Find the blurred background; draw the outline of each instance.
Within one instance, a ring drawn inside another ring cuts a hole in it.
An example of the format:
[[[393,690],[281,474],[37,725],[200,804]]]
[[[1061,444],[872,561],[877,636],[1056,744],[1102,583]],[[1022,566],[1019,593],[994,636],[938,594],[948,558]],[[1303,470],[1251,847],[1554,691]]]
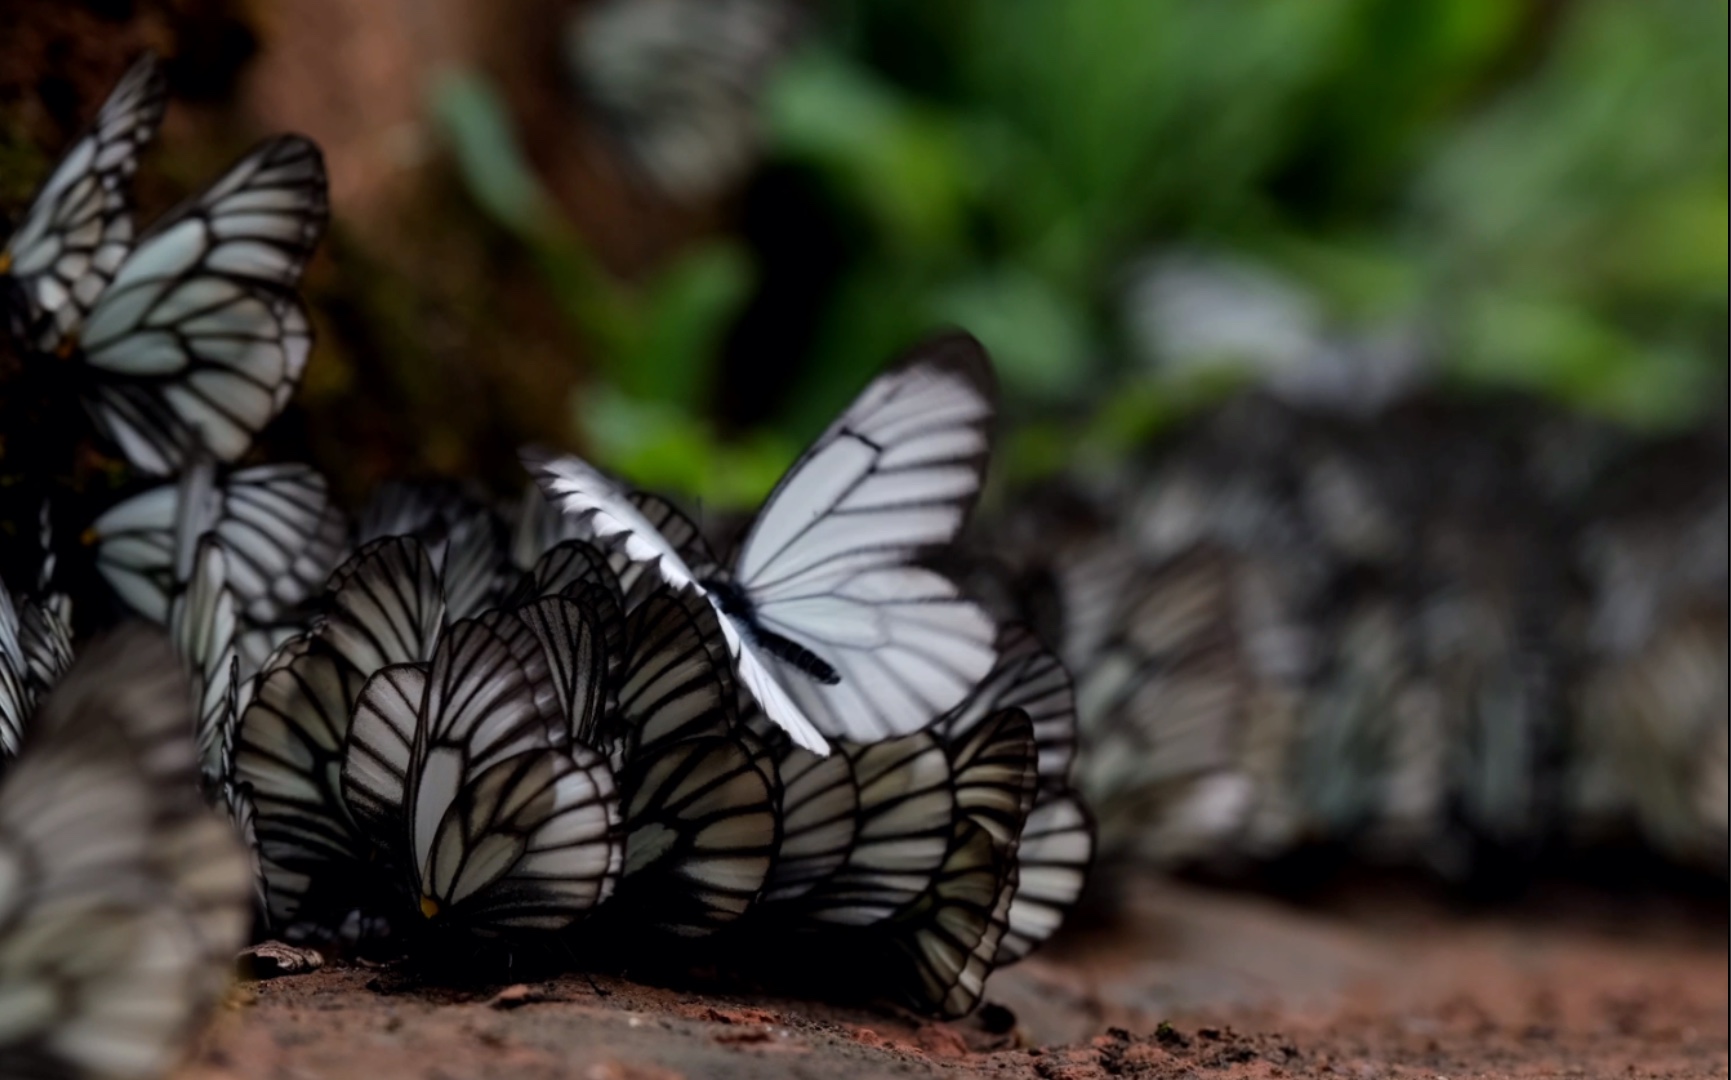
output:
[[[966,326],[998,360],[1005,415],[973,578],[1002,609],[1034,622],[1074,669],[1096,746],[1083,781],[1101,817],[1105,861],[1138,858],[1233,875],[1367,858],[1499,895],[1544,859],[1616,851],[1723,889],[1726,862],[1727,10],[1714,0],[1328,0],[1324,3],[1036,0],[96,0],[56,3],[0,2],[0,210],[15,215],[132,56],[148,46],[171,58],[172,108],[137,183],[146,217],[193,190],[264,133],[299,130],[323,146],[331,177],[333,228],[307,279],[319,340],[300,396],[266,437],[268,456],[311,459],[352,504],[387,476],[457,474],[510,493],[522,442],[571,445],[643,485],[682,494],[719,519],[760,499],[803,445],[885,361],[937,326]],[[29,532],[36,508],[6,506],[7,535]],[[122,485],[125,477],[95,468],[78,485]]]

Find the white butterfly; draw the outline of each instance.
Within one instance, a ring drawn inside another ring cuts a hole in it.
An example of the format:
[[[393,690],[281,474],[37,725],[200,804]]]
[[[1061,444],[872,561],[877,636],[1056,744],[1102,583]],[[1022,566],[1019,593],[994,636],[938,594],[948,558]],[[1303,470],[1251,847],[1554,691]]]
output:
[[[927,342],[872,382],[784,476],[745,536],[730,570],[718,565],[693,528],[657,500],[632,496],[580,458],[526,459],[552,501],[590,537],[607,544],[632,563],[645,564],[675,589],[697,584],[723,616],[721,623],[741,681],[769,717],[804,747],[823,754],[826,734],[866,743],[918,730],[963,699],[994,665],[993,621],[948,578],[920,564],[926,553],[953,542],[979,492],[990,447],[988,427],[995,412],[994,383],[987,354],[973,338],[958,333]]]
[[[324,166],[317,147],[300,136],[277,137],[257,147],[203,193],[166,215],[134,243],[123,185],[162,112],[161,77],[147,58],[123,79],[91,133],[75,144],[47,183],[0,259],[0,272],[12,277],[19,337],[44,352],[77,359],[80,394],[95,423],[142,473],[172,474],[204,449],[223,462],[245,454],[257,433],[282,410],[302,374],[312,340],[306,314],[293,291],[326,223],[328,208]]]
[[[133,228],[127,184],[136,170],[138,153],[153,139],[166,105],[166,86],[158,60],[148,53],[136,61],[113,90],[90,129],[73,143],[52,173],[0,255],[0,275],[9,275],[16,286],[12,295],[14,329],[43,352],[52,352],[81,324],[130,250]]]
[[[228,826],[209,813],[199,799],[188,690],[172,650],[159,632],[134,625],[88,648],[34,717],[22,752],[0,789],[0,877],[0,1075],[129,1078],[157,1077],[174,1065],[225,986],[233,956],[250,928],[248,860]]]

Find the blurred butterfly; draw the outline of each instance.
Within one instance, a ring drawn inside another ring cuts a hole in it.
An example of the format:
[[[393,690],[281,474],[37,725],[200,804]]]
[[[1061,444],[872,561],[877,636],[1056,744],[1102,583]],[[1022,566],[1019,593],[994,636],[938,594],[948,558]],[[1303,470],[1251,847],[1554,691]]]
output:
[[[0,865],[15,870],[0,876],[0,1076],[155,1078],[175,1065],[223,990],[230,966],[250,927],[248,858],[228,826],[207,812],[198,796],[188,690],[171,648],[160,632],[133,625],[88,648],[33,718],[19,758],[0,789]]]
[[[565,55],[581,91],[636,167],[669,196],[691,202],[716,195],[740,179],[755,162],[759,148],[759,98],[775,62],[787,52],[798,31],[799,11],[789,0],[605,0],[584,7],[568,24]]]
[[[249,449],[256,434],[282,410],[302,374],[312,340],[306,314],[293,289],[325,226],[328,210],[324,167],[318,148],[304,138],[286,135],[262,143],[201,194],[171,211],[134,242],[123,184],[136,168],[136,152],[152,135],[163,110],[162,79],[154,61],[146,57],[121,81],[91,132],[72,145],[0,256],[0,272],[11,278],[16,336],[27,345],[76,364],[78,394],[96,424],[136,469],[155,475],[174,473],[204,447],[220,461],[234,461]]]
[[[921,564],[929,553],[953,542],[979,492],[990,448],[989,425],[995,413],[995,389],[989,358],[973,338],[958,333],[930,340],[873,381],[785,474],[746,533],[730,568],[719,564],[693,524],[660,499],[628,492],[578,457],[525,458],[551,500],[590,537],[675,588],[697,585],[723,616],[720,624],[741,682],[769,717],[801,746],[823,753],[826,734],[865,743],[919,729],[960,701],[989,672],[995,658],[993,621],[947,577]]]
[[[41,697],[58,682],[72,661],[71,629],[59,598],[14,597],[4,583],[0,581],[0,763],[17,753],[28,721]]]

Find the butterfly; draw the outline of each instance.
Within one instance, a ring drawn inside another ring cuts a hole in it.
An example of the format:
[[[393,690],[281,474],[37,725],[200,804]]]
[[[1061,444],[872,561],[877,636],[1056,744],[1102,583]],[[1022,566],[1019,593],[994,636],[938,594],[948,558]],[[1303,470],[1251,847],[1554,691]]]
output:
[[[995,626],[953,581],[921,563],[925,555],[954,541],[978,493],[989,453],[995,394],[989,359],[973,338],[957,333],[928,341],[874,380],[786,473],[748,529],[729,568],[716,561],[695,527],[659,498],[630,494],[581,458],[525,456],[552,502],[594,540],[676,588],[698,585],[723,617],[720,623],[740,681],[769,717],[801,746],[823,753],[826,734],[866,743],[921,728],[962,699],[993,666]]]
[[[221,549],[225,585],[242,625],[237,633],[247,675],[254,671],[272,646],[296,627],[295,613],[319,591],[348,545],[346,518],[332,502],[326,480],[309,465],[271,464],[222,473],[206,458],[189,466],[174,483],[160,484],[116,504],[97,518],[86,534],[97,545],[96,568],[125,603],[144,618],[166,622],[182,577],[177,577],[174,553],[177,535],[185,534],[193,545],[207,532]]]
[[[514,930],[560,930],[611,895],[620,870],[619,804],[612,770],[603,754],[575,740],[569,716],[553,723],[536,702],[535,687],[509,642],[480,618],[456,622],[441,637],[429,663],[390,664],[369,676],[356,705],[342,772],[343,798],[370,835],[383,840],[387,857],[405,874],[413,904],[430,924],[484,935]],[[560,655],[576,655],[569,642],[554,646]]]
[[[321,621],[311,632],[286,641],[262,668],[234,735],[233,772],[238,816],[252,820],[270,921],[277,927],[294,927],[330,915],[325,904],[343,906],[337,917],[351,910],[373,848],[346,799],[343,781],[353,710],[369,677],[386,666],[430,661],[446,624],[442,584],[429,556],[415,539],[387,537],[363,546],[332,574]]]
[[[129,68],[103,105],[94,124],[74,142],[52,172],[0,255],[0,274],[10,278],[10,321],[17,336],[44,352],[54,352],[83,322],[131,249],[134,233],[128,184],[137,169],[139,154],[153,139],[166,108],[166,84],[159,61],[146,53]]]
[[[511,561],[512,539],[494,509],[448,482],[417,482],[391,481],[376,489],[357,521],[356,536],[358,544],[389,536],[414,536],[424,544],[440,572],[448,613],[453,620],[477,615],[505,599],[521,576]]]
[[[17,761],[0,788],[0,865],[30,867],[30,873],[0,876],[0,1003],[0,1075],[154,1077],[174,1066],[225,988],[232,960],[250,928],[248,857],[228,826],[207,811],[199,798],[188,689],[172,649],[160,631],[133,624],[88,647],[34,716]]]
[[[580,636],[541,634],[542,640],[576,642],[579,648],[543,650],[555,684],[583,688],[569,696],[586,703],[588,739],[605,749],[619,781],[624,861],[615,895],[585,938],[589,946],[608,936],[652,930],[687,938],[705,936],[739,919],[756,900],[774,859],[778,837],[777,793],[767,747],[738,721],[738,693],[716,610],[694,587],[678,591],[658,584],[626,597],[606,558],[585,542],[572,540],[556,544],[537,561],[531,576],[536,590],[551,593],[518,610],[518,618],[554,606],[560,622],[581,621],[588,631]]]
[[[27,214],[0,260],[24,299],[18,316],[24,340],[77,364],[79,395],[95,423],[137,470],[157,476],[174,473],[202,451],[229,462],[247,452],[258,432],[281,411],[301,377],[311,345],[310,325],[294,289],[327,221],[326,175],[318,147],[302,137],[281,135],[256,147],[206,190],[167,214],[131,243],[131,227],[121,186],[136,166],[133,158],[161,115],[161,77],[147,60],[122,80],[91,133],[73,145]],[[93,230],[87,194],[104,191]]]
[[[941,741],[935,729],[865,745],[838,742],[837,753],[821,758],[784,740],[777,761],[783,787],[783,845],[765,894],[765,915],[756,925],[773,941],[793,930],[802,936],[793,964],[848,970],[859,986],[941,1015],[963,1015],[978,1003],[986,978],[998,963],[1019,881],[1017,855],[1038,785],[1038,750],[1029,716],[1018,708],[1007,708],[977,719],[953,744]]]
[[[1078,741],[1078,718],[1075,692],[1069,672],[1026,626],[1010,622],[999,632],[997,665],[970,697],[940,720],[934,729],[947,745],[963,746],[980,737],[982,725],[1008,709],[1027,716],[1036,752],[1035,793],[1022,818],[1016,848],[1017,882],[1009,908],[999,919],[1004,923],[994,963],[1000,966],[1020,960],[1056,932],[1083,892],[1096,843],[1092,818],[1071,783]]]
[[[606,0],[583,9],[569,24],[565,55],[585,97],[635,165],[668,196],[692,202],[715,194],[742,177],[756,160],[759,147],[758,100],[772,68],[796,39],[800,14],[796,5],[779,0]]]

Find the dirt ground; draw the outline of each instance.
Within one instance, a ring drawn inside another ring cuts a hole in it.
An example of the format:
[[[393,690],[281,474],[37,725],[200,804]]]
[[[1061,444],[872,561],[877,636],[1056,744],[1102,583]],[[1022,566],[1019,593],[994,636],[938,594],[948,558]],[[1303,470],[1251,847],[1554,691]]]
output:
[[[1133,883],[1126,912],[1110,925],[1094,925],[992,979],[986,1008],[964,1022],[933,1024],[905,1014],[595,976],[461,989],[417,987],[382,969],[346,965],[237,988],[183,1078],[427,1078],[509,1077],[632,1080],[948,1076],[1053,1080],[1135,1077],[1263,1078],[1706,1077],[1727,1076],[1727,937],[1723,906],[1596,896],[1525,904],[1518,912],[1470,913],[1448,910],[1428,894],[1382,893],[1303,908],[1272,899],[1147,880]]]

